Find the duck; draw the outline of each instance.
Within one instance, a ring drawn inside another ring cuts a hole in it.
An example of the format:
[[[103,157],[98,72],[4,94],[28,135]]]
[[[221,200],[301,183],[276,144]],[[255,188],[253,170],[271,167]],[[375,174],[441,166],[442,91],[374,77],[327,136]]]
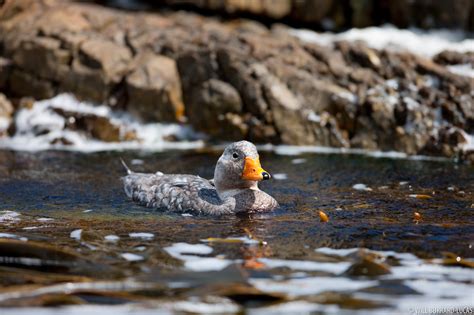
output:
[[[161,172],[151,173],[137,173],[130,170],[122,159],[122,163],[128,174],[122,178],[125,192],[127,196],[140,205],[150,208],[167,210],[171,212],[204,214],[205,215],[224,215],[228,214],[265,212],[273,210],[279,206],[277,201],[267,193],[259,189],[258,185],[260,181],[271,179],[271,175],[262,168],[256,146],[248,141],[239,141],[226,146],[216,164],[213,179],[209,180],[196,175],[178,174],[165,174]]]

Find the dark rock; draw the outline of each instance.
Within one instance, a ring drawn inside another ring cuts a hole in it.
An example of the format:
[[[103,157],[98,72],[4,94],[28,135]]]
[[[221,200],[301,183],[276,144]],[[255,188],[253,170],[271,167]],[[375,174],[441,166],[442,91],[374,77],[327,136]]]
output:
[[[61,78],[66,76],[69,69],[68,65],[71,59],[71,55],[70,52],[60,47],[60,41],[49,37],[40,37],[27,40],[21,42],[13,57],[15,65],[41,78],[51,79],[57,81]]]
[[[9,85],[10,91],[14,94],[18,96],[31,96],[37,99],[41,99],[50,98],[55,95],[55,89],[52,82],[40,79],[29,73],[21,70],[14,70],[10,76],[9,81]]]
[[[12,63],[10,60],[0,57],[0,90],[3,90],[7,88],[8,79],[10,75],[12,68]]]
[[[397,281],[384,281],[380,283],[380,284],[360,290],[362,292],[373,294],[396,295],[394,296],[407,295],[422,295],[419,292],[404,284]]]

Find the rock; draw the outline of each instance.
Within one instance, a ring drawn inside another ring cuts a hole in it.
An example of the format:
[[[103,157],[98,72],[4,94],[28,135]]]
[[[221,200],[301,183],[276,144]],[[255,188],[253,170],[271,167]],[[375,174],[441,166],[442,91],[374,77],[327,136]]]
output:
[[[7,132],[11,124],[13,111],[14,109],[11,103],[6,97],[4,94],[0,93],[0,138],[6,136],[7,136]]]
[[[66,76],[69,69],[68,65],[71,59],[71,55],[69,51],[61,48],[61,42],[56,39],[48,37],[40,37],[27,40],[21,42],[13,57],[15,65],[31,73],[40,78],[52,79],[56,81],[65,76]]]
[[[183,118],[184,112],[184,105],[182,100],[180,79],[175,61],[170,58],[149,53],[146,53],[137,57],[134,69],[126,78],[126,87],[128,98],[128,102],[127,106],[132,113],[147,121],[177,121]]]
[[[442,52],[432,60],[404,52],[374,49],[361,42],[338,41],[333,47],[303,42],[291,35],[286,26],[278,25],[270,29],[256,21],[226,21],[187,12],[150,13],[120,11],[88,3],[75,2],[18,0],[6,2],[0,9],[0,86],[6,95],[46,98],[60,92],[73,92],[78,99],[104,103],[128,111],[145,121],[180,122],[186,119],[193,127],[208,134],[215,140],[245,139],[262,142],[403,151],[410,154],[440,154],[451,157],[461,155],[456,136],[446,135],[446,130],[460,130],[472,134],[474,130],[474,79],[451,72],[445,65],[472,61],[472,53]],[[385,6],[373,1],[356,2],[306,1],[282,1],[275,5],[267,1],[213,2],[212,8],[224,10],[230,6],[258,14],[300,19],[336,28],[351,22],[362,25],[383,18],[373,15],[363,18],[364,12],[381,10],[388,15],[395,9],[410,15],[399,19],[399,23],[411,22],[415,13],[409,3]],[[99,119],[92,124],[103,125],[107,132],[94,131],[96,137],[116,140],[118,131]],[[90,134],[93,127],[83,127]],[[200,2],[202,6],[211,5],[207,2]]]
[[[0,90],[3,90],[7,88],[8,79],[10,75],[12,68],[12,63],[10,60],[0,57]]]
[[[444,50],[438,54],[433,57],[433,61],[439,64],[446,65],[467,64],[471,64],[469,65],[474,66],[474,52],[465,52],[463,53],[455,51],[448,50]]]
[[[355,135],[351,138],[350,143],[351,143],[351,147],[367,149],[368,150],[376,150],[378,147],[378,140],[376,128],[372,122],[368,117],[362,116],[358,117],[355,130],[356,130]]]
[[[40,79],[41,78],[36,77],[30,73],[20,70],[15,69],[12,72],[9,79],[9,85],[10,91],[14,94],[18,96],[31,96],[37,99],[44,99],[53,97],[55,93],[55,90],[52,82]]]
[[[64,72],[60,79],[60,90],[65,91],[72,92],[82,98],[100,103],[110,102],[109,97],[111,97],[114,86],[120,83],[128,70],[128,66],[131,61],[132,55],[129,49],[106,39],[92,38],[80,43],[78,47],[77,57],[72,60],[70,72]]]
[[[202,83],[193,95],[193,99],[188,103],[187,114],[190,123],[197,128],[219,138],[230,140],[245,138],[248,129],[242,119],[239,115],[242,111],[242,103],[239,95],[235,88],[228,83],[215,79],[211,79]]]
[[[448,85],[453,85],[457,89],[465,93],[468,93],[474,89],[474,82],[471,78],[457,75],[449,71],[445,68],[428,59],[420,57],[414,58],[416,64],[416,68],[420,73],[425,74],[431,74],[436,76],[443,81]]]
[[[54,108],[53,111],[66,119],[65,129],[78,130],[84,132],[90,137],[106,142],[115,142],[137,140],[137,136],[133,130],[124,130],[123,126],[117,125],[111,122],[109,118],[96,115],[62,110],[59,108]],[[66,143],[60,139],[56,139],[65,145]]]
[[[377,285],[359,290],[362,292],[374,294],[379,294],[396,296],[407,295],[421,295],[421,293],[404,284],[399,280],[387,280],[389,281],[384,281]]]
[[[60,82],[59,89],[62,91],[74,93],[78,98],[92,101],[98,103],[106,102],[111,92],[111,86],[107,80],[104,77],[102,73],[99,69],[93,69],[83,65],[78,60],[74,59],[71,66],[71,72]]]
[[[102,70],[102,73],[106,82],[118,82],[126,72],[128,69],[128,64],[131,60],[132,54],[128,48],[103,38],[93,38],[87,40],[80,45],[79,52],[79,59],[82,65],[86,66],[92,69],[98,69]]]
[[[374,277],[389,274],[391,273],[389,266],[381,262],[376,261],[376,259],[370,255],[364,253],[360,253],[358,258],[356,262],[351,265],[344,273],[345,275],[352,276],[357,276]]]

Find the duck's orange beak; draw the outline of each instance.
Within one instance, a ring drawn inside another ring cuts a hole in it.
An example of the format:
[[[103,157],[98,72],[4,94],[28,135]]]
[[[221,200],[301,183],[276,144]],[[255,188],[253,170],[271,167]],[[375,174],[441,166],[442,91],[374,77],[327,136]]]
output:
[[[246,156],[245,160],[244,169],[241,178],[245,180],[257,181],[266,180],[271,178],[270,174],[267,172],[262,168],[258,157],[255,159]]]

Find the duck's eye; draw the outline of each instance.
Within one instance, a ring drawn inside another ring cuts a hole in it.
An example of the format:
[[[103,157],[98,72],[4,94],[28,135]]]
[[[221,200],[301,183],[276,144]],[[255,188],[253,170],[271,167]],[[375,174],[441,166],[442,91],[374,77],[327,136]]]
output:
[[[234,152],[232,155],[232,156],[234,159],[238,159],[239,157],[238,153]]]

